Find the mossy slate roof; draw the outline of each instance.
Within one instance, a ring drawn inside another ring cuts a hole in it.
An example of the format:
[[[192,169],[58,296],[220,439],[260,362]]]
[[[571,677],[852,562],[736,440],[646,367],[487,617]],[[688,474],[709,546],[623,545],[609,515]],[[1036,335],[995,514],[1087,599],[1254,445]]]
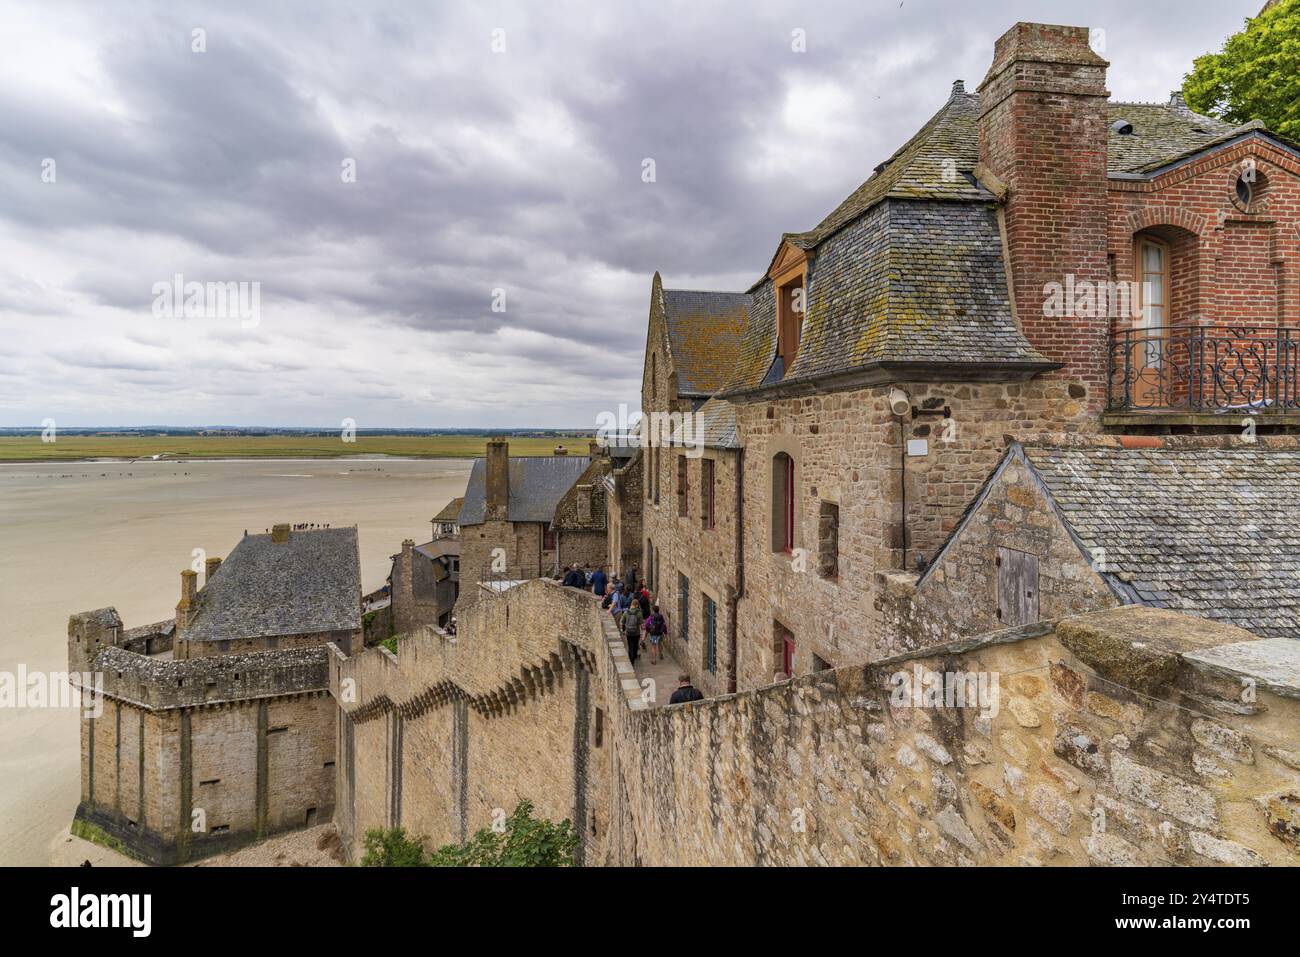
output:
[[[1151,449],[1026,447],[1024,451],[1069,526],[1112,585],[1132,602],[1183,611],[1239,626],[1263,637],[1300,638],[1300,450],[1244,446],[1235,448],[1157,448]]]
[[[209,641],[353,630],[361,628],[359,559],[357,529],[348,528],[290,531],[287,542],[274,543],[270,534],[245,535],[198,594],[198,606],[184,637],[194,640]]]
[[[715,292],[663,289],[664,316],[676,373],[678,395],[687,398],[708,396],[719,389],[733,370],[748,315],[750,297],[743,293]]]

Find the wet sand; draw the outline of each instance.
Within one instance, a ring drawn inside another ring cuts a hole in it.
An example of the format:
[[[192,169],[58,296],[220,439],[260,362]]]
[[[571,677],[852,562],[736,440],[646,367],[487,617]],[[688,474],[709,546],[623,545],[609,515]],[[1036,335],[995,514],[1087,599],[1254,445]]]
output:
[[[462,494],[472,461],[379,459],[249,460],[111,463],[2,463],[0,472],[0,672],[66,671],[66,624],[70,613],[114,605],[128,628],[172,617],[179,594],[179,572],[191,565],[196,547],[211,557],[225,557],[246,530],[261,532],[277,521],[359,526],[362,585],[367,592],[383,584],[402,539],[429,540],[431,518],[452,498]],[[79,797],[79,718],[74,710],[0,708],[0,865],[52,863]]]

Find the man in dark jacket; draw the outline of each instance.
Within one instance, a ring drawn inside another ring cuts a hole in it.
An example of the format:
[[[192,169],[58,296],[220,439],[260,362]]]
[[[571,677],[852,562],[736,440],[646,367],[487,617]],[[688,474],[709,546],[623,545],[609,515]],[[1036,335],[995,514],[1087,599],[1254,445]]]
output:
[[[608,583],[608,579],[603,568],[599,567],[591,574],[591,587],[592,593],[598,597],[604,597],[605,591]]]
[[[679,679],[679,686],[670,697],[669,704],[671,705],[702,700],[704,697],[702,693],[692,685],[689,674],[680,674]]]

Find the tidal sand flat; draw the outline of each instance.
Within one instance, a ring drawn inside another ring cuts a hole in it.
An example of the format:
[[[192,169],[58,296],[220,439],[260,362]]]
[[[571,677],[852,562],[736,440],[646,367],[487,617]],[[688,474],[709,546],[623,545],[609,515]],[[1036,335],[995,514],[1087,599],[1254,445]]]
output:
[[[379,459],[0,463],[0,673],[65,671],[67,617],[73,612],[113,605],[128,628],[171,617],[179,595],[179,572],[192,564],[196,548],[215,558],[227,556],[245,530],[261,532],[277,522],[358,525],[363,588],[368,591],[383,584],[402,539],[429,540],[431,517],[464,489],[472,462],[467,459]],[[79,796],[79,716],[75,710],[0,708],[0,865],[50,863],[52,843],[71,820]]]

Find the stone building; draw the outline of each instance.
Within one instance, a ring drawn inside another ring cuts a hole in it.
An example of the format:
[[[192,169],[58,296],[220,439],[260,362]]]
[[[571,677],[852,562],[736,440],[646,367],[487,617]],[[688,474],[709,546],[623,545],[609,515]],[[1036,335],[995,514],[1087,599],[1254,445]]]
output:
[[[642,515],[642,490],[643,460],[640,450],[622,445],[605,448],[610,461],[602,479],[605,487],[606,503],[607,540],[606,554],[613,573],[623,575],[634,565],[639,565],[641,561],[643,534]]]
[[[392,566],[390,574],[392,627],[394,634],[405,634],[422,624],[444,627],[449,623],[459,593],[460,573],[460,543],[458,534],[443,534],[419,546],[410,539],[403,540],[401,551],[392,557]]]
[[[644,501],[641,505],[644,548],[640,565],[670,625],[666,646],[680,663],[688,665],[698,687],[707,694],[736,690],[736,607],[741,594],[742,541],[739,484],[744,452],[737,435],[735,408],[727,401],[711,397],[734,370],[748,313],[750,296],[664,289],[657,273],[652,282],[643,387],[642,461]]]
[[[602,463],[594,457],[568,454],[561,446],[553,456],[510,456],[507,440],[496,437],[487,443],[486,457],[474,461],[458,517],[461,550],[460,561],[462,585],[485,580],[514,580],[553,575],[564,565],[590,563],[593,567],[605,563],[607,532]],[[475,596],[475,592],[462,588],[462,595]]]
[[[1020,23],[1000,38],[977,94],[956,82],[940,111],[811,231],[783,234],[762,277],[743,293],[674,293],[653,280],[641,404],[650,419],[703,411],[734,437],[713,468],[715,494],[735,496],[722,510],[739,520],[727,541],[699,533],[698,495],[706,467],[656,429],[646,455],[643,562],[670,617],[679,594],[707,568],[715,578],[695,596],[730,585],[735,593],[735,652],[721,655],[741,690],[851,662],[875,660],[900,651],[891,590],[929,566],[1014,441],[1036,433],[1161,435],[1177,431],[1237,436],[1242,442],[1300,427],[1300,330],[1300,152],[1256,123],[1235,127],[1190,111],[1177,93],[1164,104],[1111,103],[1105,88],[1107,62],[1089,47],[1086,28]],[[710,691],[725,690],[697,651],[673,647],[681,663]],[[699,358],[712,357],[722,377],[688,388]],[[1242,479],[1263,502],[1270,479],[1261,473]],[[1268,590],[1266,567],[1245,568],[1260,594]],[[730,310],[731,323],[680,319]],[[1134,495],[1149,486],[1134,458]]]
[[[73,830],[107,842],[142,860],[159,864],[181,863],[286,830],[326,821],[333,815],[337,708],[328,694],[326,644],[342,653],[361,650],[360,583],[356,528],[295,531],[278,524],[269,535],[245,535],[226,560],[209,559],[201,590],[194,571],[182,572],[182,595],[175,620],[126,630],[114,608],[74,614],[68,622],[69,671],[94,676],[93,705],[81,721],[81,794]]]

